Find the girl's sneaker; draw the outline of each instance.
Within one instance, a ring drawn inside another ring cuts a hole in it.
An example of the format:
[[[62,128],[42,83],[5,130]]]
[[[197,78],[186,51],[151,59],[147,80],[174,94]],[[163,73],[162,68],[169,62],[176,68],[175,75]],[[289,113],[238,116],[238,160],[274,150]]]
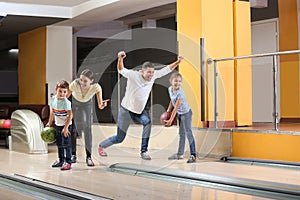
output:
[[[190,155],[189,160],[188,158],[187,163],[195,163],[196,161],[196,157],[194,155]]]

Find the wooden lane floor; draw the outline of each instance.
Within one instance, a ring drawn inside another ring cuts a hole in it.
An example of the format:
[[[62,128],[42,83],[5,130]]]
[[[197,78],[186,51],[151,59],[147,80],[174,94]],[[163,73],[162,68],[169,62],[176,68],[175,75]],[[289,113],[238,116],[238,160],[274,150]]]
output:
[[[50,145],[48,154],[32,155],[10,151],[6,149],[0,149],[0,174],[17,174],[34,179],[47,182],[65,187],[87,192],[93,194],[107,197],[113,199],[244,199],[268,199],[266,198],[236,193],[208,188],[195,186],[191,184],[186,184],[129,175],[111,172],[106,168],[114,163],[122,163],[127,162],[150,166],[160,166],[164,168],[170,168],[212,174],[243,177],[261,180],[268,180],[287,183],[300,184],[299,171],[295,170],[280,169],[256,166],[242,165],[214,162],[214,160],[198,160],[197,163],[187,164],[186,160],[172,161],[167,161],[167,155],[163,156],[160,154],[154,154],[151,161],[144,161],[139,158],[137,149],[125,148],[121,146],[111,147],[107,158],[101,158],[95,155],[93,158],[97,165],[93,168],[87,167],[84,161],[84,151],[83,146],[78,145],[78,163],[72,165],[72,170],[68,171],[63,171],[56,169],[50,167],[57,157],[56,146]]]
[[[2,187],[0,187],[0,189],[1,199],[6,200],[14,200],[18,199],[27,200],[34,200],[37,199],[29,195],[23,194],[19,192],[14,191],[10,189]]]

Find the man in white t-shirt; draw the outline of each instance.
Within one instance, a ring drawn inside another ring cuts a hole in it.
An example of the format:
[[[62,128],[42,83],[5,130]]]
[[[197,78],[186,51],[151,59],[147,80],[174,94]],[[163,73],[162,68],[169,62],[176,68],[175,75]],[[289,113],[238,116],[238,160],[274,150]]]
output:
[[[108,156],[104,149],[114,144],[120,143],[124,140],[131,121],[137,122],[143,125],[143,129],[141,149],[141,158],[147,160],[151,160],[151,157],[147,154],[150,134],[151,132],[151,121],[149,115],[145,109],[146,104],[153,85],[156,79],[166,75],[176,68],[183,59],[180,55],[176,61],[159,70],[154,70],[153,64],[149,62],[145,62],[142,66],[142,71],[131,70],[125,69],[123,61],[126,56],[125,51],[118,52],[118,61],[117,66],[118,72],[126,78],[127,78],[127,84],[125,94],[121,103],[121,107],[119,111],[118,118],[118,122],[117,135],[111,137],[105,140],[100,143],[98,148],[98,152],[100,156]]]

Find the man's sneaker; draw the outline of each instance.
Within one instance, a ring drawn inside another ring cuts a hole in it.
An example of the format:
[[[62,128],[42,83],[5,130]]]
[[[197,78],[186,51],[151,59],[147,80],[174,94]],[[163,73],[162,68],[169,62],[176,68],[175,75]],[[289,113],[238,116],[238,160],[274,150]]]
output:
[[[59,161],[55,161],[52,165],[52,167],[62,167],[64,163],[65,162]]]
[[[107,155],[107,154],[101,146],[98,146],[98,152],[100,156],[106,157]]]
[[[72,163],[76,163],[77,162],[77,158],[76,155],[72,155],[71,157],[71,161]]]
[[[185,157],[182,155],[180,155],[176,153],[177,154],[174,154],[167,158],[170,160],[177,160],[182,159]]]
[[[140,154],[142,159],[147,160],[151,160],[151,158],[147,152],[141,152],[141,154]]]
[[[87,166],[92,166],[90,167],[94,166],[95,166],[95,165],[91,158],[89,156],[87,159],[86,157],[86,162]]]
[[[61,168],[61,170],[70,170],[71,168],[71,164],[69,163],[65,163]]]
[[[196,161],[196,157],[194,155],[190,155],[189,160],[188,158],[187,163],[195,163]]]

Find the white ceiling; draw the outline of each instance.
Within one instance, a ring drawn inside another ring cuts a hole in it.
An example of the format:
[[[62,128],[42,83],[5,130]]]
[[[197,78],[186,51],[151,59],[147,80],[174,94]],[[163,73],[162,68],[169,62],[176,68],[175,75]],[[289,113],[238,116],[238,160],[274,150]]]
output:
[[[163,12],[159,7],[176,2],[176,0],[0,0],[0,50],[6,49],[16,45],[17,37],[18,34],[32,30],[42,26],[53,25],[72,26],[75,32],[90,26],[110,22],[116,20],[120,20],[127,24],[129,18],[131,23],[136,19],[141,20],[151,14],[151,19],[156,18],[152,13],[157,13],[156,17],[169,14],[171,12]],[[158,9],[156,12],[152,9]],[[150,7],[152,11],[149,13]]]
[[[72,7],[76,6],[85,2],[89,1],[91,0],[1,0],[1,2],[14,3],[25,4],[29,4],[46,5],[57,6]]]

